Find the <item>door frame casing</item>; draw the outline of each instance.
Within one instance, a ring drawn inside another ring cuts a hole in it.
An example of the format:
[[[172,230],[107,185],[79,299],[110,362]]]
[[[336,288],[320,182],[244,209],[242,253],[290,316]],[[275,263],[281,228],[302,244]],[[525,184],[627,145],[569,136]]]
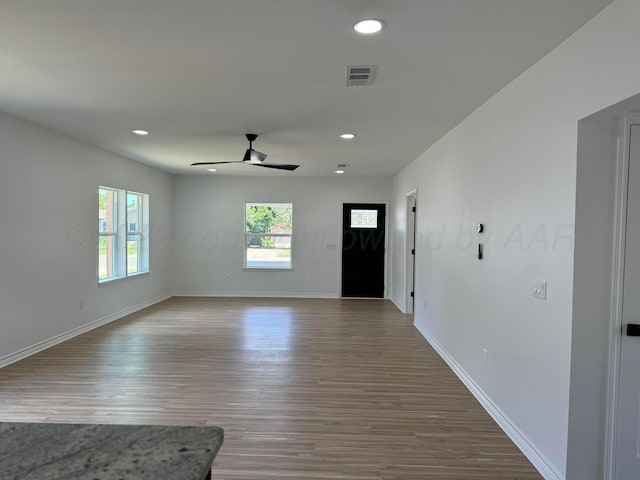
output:
[[[623,319],[622,314],[623,291],[624,285],[624,269],[626,242],[627,212],[628,203],[630,150],[631,144],[631,126],[640,126],[640,114],[626,114],[620,122],[617,149],[615,199],[614,211],[613,266],[611,292],[611,307],[609,323],[610,327],[608,343],[609,347],[607,394],[605,430],[604,480],[616,480],[616,448],[618,417],[622,336]]]
[[[342,297],[342,271],[343,265],[342,260],[343,238],[343,210],[345,204],[376,204],[385,206],[385,231],[384,254],[384,284],[383,297],[377,300],[384,300],[388,299],[389,287],[388,281],[389,259],[389,211],[389,201],[349,200],[341,200],[338,206],[339,232],[338,251],[339,255],[338,288],[338,298],[346,300],[353,299],[357,299],[360,297]],[[376,300],[374,297],[370,300]]]
[[[414,314],[415,306],[415,271],[417,248],[416,236],[417,230],[417,199],[418,191],[417,187],[406,194],[406,214],[405,247],[405,314]],[[410,210],[410,204],[413,200],[416,209],[415,213]],[[413,255],[411,252],[412,246],[415,252]],[[410,296],[413,290],[414,296]],[[413,234],[413,239],[409,238]]]

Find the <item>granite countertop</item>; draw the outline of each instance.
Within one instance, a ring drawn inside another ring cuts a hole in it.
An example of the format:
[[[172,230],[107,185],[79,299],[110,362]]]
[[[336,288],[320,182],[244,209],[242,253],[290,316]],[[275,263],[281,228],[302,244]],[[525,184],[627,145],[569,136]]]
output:
[[[191,427],[25,423],[0,423],[0,475],[3,480],[147,480],[202,480],[207,478],[213,461],[223,442],[224,434],[221,427]]]

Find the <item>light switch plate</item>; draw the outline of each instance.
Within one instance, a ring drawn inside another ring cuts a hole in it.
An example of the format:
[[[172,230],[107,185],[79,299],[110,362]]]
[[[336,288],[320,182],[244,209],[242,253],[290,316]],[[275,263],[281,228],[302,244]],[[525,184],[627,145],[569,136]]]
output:
[[[547,280],[535,279],[534,282],[533,296],[540,299],[545,300],[546,300],[547,296]]]

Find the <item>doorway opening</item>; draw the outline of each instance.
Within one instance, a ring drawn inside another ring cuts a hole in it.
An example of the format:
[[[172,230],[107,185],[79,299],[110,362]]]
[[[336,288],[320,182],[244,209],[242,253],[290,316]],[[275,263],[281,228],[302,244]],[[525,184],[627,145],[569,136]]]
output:
[[[628,335],[627,324],[640,323],[640,306],[626,301],[639,296],[628,294],[636,292],[640,274],[640,265],[634,257],[640,249],[640,115],[629,113],[640,111],[640,94],[580,120],[578,127],[578,142],[574,255],[568,444],[566,478],[602,478],[606,480],[635,480],[640,469],[640,371],[636,367],[640,357],[640,340]]]

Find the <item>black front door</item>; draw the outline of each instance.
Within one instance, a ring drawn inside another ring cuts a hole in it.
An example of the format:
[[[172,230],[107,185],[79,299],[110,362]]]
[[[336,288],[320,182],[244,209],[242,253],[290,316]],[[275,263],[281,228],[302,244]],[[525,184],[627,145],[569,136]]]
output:
[[[386,210],[384,204],[343,204],[342,275],[342,297],[384,298],[385,225],[385,218]]]

